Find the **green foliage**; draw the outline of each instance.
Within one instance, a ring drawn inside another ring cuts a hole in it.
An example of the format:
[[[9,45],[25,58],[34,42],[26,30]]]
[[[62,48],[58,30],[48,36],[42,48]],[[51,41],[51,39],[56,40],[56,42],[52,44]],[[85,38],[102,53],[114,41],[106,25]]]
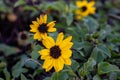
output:
[[[97,45],[93,50],[91,56],[91,57],[95,59],[98,63],[103,61],[105,58],[110,57],[111,57],[111,54],[109,50],[108,51],[108,47],[107,49],[105,45]]]
[[[21,60],[15,64],[12,68],[12,74],[13,78],[18,78],[16,77],[20,76],[21,73],[26,73],[28,70],[25,68],[22,67],[25,65],[25,61],[28,59],[24,54],[22,57],[21,55]]]
[[[21,75],[21,80],[28,80],[22,73]]]
[[[120,72],[120,69],[115,65],[113,65],[107,62],[102,62],[98,64],[98,74],[103,74],[111,72],[116,71]]]
[[[39,57],[38,49],[39,51],[41,48],[41,46],[37,45],[35,46],[33,46],[33,50],[30,55],[31,55],[31,58],[36,59]]]
[[[90,58],[87,62],[83,64],[83,65],[78,71],[79,75],[83,77],[89,74],[89,72],[94,70],[94,66],[96,65],[96,61],[94,59]]]
[[[6,67],[3,71],[5,75],[6,80],[10,80],[10,74],[7,70]]]
[[[10,46],[4,44],[0,44],[0,51],[4,52],[5,54],[3,55],[8,56],[14,54],[15,54],[20,51],[18,48]]]

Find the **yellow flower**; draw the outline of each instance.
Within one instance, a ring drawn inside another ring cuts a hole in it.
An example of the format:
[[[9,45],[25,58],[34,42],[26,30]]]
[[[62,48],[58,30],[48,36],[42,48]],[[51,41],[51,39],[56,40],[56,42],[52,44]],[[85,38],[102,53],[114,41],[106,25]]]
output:
[[[64,64],[69,65],[71,65],[71,61],[70,57],[72,56],[72,52],[70,48],[72,47],[73,43],[71,42],[72,36],[70,36],[63,40],[64,36],[64,35],[63,33],[59,33],[57,38],[55,43],[54,40],[52,37],[47,37],[42,41],[43,45],[47,48],[46,49],[40,50],[39,53],[41,55],[41,59],[45,60],[43,66],[43,67],[46,71],[46,72],[52,69],[53,66],[56,72],[57,72],[63,69],[64,65]]]
[[[76,13],[76,18],[78,19],[82,19],[80,18],[85,17],[89,15],[90,14],[94,14],[96,9],[95,6],[94,8],[95,2],[94,1],[88,2],[86,1],[88,0],[83,0],[85,1],[76,1],[76,5],[78,8],[75,13]]]
[[[34,35],[34,39],[40,40],[45,38],[47,36],[47,32],[55,32],[56,30],[56,28],[54,28],[55,24],[55,21],[53,21],[49,23],[47,23],[47,16],[45,13],[44,15],[40,15],[40,18],[37,18],[37,21],[32,21],[33,24],[30,25],[30,29],[31,27],[30,32],[34,32],[35,34]]]

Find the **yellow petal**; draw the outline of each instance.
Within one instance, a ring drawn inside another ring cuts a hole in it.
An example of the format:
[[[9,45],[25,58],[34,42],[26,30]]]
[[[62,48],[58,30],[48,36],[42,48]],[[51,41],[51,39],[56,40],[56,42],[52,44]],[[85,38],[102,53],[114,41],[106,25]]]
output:
[[[58,60],[58,63],[59,71],[63,69],[64,65],[64,61],[62,57],[61,56]]]
[[[63,69],[64,65],[64,61],[61,57],[57,59],[54,59],[54,64],[53,65],[55,69],[56,72],[58,72]]]
[[[47,21],[47,15],[45,15],[47,14],[43,15],[43,23],[46,23]]]
[[[93,7],[95,5],[95,1],[91,1],[88,3],[89,7]]]
[[[61,49],[63,50],[67,50],[71,48],[73,45],[73,43],[71,42],[69,42],[65,44],[64,45]]]
[[[72,55],[72,51],[71,50],[68,50],[60,52],[62,53],[62,57],[65,58],[70,58]]]
[[[40,15],[40,22],[42,25],[44,20],[43,19],[43,15]]]
[[[34,39],[41,39],[40,33],[38,32],[37,31],[34,35]]]
[[[41,55],[46,55],[44,56],[49,55],[49,50],[47,49],[42,49],[44,50],[40,50],[39,53]]]
[[[48,55],[42,55],[41,58],[42,60],[46,60],[47,59],[51,57]]]
[[[37,32],[37,29],[30,29],[30,32]]]
[[[56,44],[57,45],[58,45],[63,41],[64,35],[63,33],[59,33],[57,37]]]
[[[37,21],[32,21],[32,22],[35,26],[39,26],[39,23],[35,22]]]
[[[31,27],[30,31],[33,32],[37,32],[38,30],[37,31],[38,26],[34,25],[30,25],[30,29]]]
[[[45,40],[44,38],[42,42],[45,47],[49,49],[50,48],[54,46],[55,44],[54,39],[51,37],[46,37]]]
[[[48,22],[47,27],[49,27],[51,28],[55,26],[55,22],[57,21],[53,21],[49,23]]]
[[[50,71],[52,69],[53,65],[52,63],[47,69],[46,67],[46,72]]]
[[[97,8],[93,7],[89,10],[90,12],[90,14],[94,14],[96,9]]]
[[[61,42],[60,47],[61,49],[65,47],[67,44],[68,43],[72,40],[72,36],[70,36],[68,37],[62,41],[62,44]]]
[[[46,69],[52,66],[53,61],[50,57],[48,60],[47,58],[44,62],[42,67]]]
[[[70,58],[65,58],[67,59],[64,59],[65,64],[67,65],[71,65],[71,63],[72,63]]]
[[[81,3],[82,5],[81,1],[76,1],[76,5],[77,7],[81,7]]]
[[[85,17],[89,15],[89,9],[85,10],[87,11],[81,13],[81,15]]]
[[[38,27],[38,26],[31,24],[30,27],[32,29],[37,29]]]
[[[55,32],[56,30],[56,28],[48,28],[48,32]]]
[[[44,39],[47,37],[47,33],[41,33],[41,37]]]
[[[85,1],[76,1],[76,5],[77,7],[81,7],[85,5],[87,5],[87,1],[83,0]]]
[[[54,59],[54,61],[53,65],[56,72],[60,71],[59,70],[58,64],[57,66],[58,61]]]
[[[42,23],[38,17],[37,20],[37,24],[38,22],[40,26]]]

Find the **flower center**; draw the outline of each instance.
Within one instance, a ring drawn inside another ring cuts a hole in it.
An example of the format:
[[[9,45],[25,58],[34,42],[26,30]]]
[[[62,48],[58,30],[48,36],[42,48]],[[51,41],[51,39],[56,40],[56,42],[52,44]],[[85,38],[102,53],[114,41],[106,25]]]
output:
[[[52,46],[54,47],[50,48],[50,56],[51,56],[56,59],[61,55],[61,51],[59,47],[57,46]]]
[[[85,12],[87,9],[86,5],[85,7],[84,5],[81,9],[82,12]]]
[[[26,40],[27,39],[27,35],[23,33],[22,32],[21,37],[22,40]]]
[[[43,24],[38,27],[39,32],[44,33],[46,33],[48,29],[49,28],[45,25],[47,24]]]

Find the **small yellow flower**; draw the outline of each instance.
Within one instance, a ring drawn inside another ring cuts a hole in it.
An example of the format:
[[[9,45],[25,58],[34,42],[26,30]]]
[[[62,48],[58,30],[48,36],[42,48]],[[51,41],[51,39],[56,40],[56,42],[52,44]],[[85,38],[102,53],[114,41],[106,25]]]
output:
[[[76,5],[78,8],[75,13],[76,13],[76,18],[78,19],[82,19],[80,18],[85,17],[89,15],[90,14],[94,14],[96,9],[95,6],[94,8],[95,2],[94,1],[88,2],[86,1],[88,0],[85,0],[81,1],[76,1]]]
[[[73,44],[71,41],[72,37],[73,36],[70,36],[63,40],[64,36],[64,35],[63,33],[59,33],[57,38],[55,43],[52,37],[47,37],[42,41],[43,45],[47,48],[46,49],[40,50],[39,53],[41,55],[41,59],[45,60],[43,66],[43,67],[46,71],[46,72],[52,69],[53,66],[56,72],[57,72],[63,69],[64,65],[64,64],[69,65],[71,65],[71,60],[70,58],[72,54],[71,48]]]
[[[47,32],[55,32],[56,30],[56,28],[54,28],[55,24],[55,21],[53,21],[49,23],[47,23],[47,16],[45,13],[44,15],[40,15],[40,18],[37,18],[37,21],[32,21],[33,24],[30,25],[30,29],[31,27],[30,32],[34,32],[35,34],[34,35],[34,39],[36,39],[40,41],[40,40],[45,38],[47,36]]]

